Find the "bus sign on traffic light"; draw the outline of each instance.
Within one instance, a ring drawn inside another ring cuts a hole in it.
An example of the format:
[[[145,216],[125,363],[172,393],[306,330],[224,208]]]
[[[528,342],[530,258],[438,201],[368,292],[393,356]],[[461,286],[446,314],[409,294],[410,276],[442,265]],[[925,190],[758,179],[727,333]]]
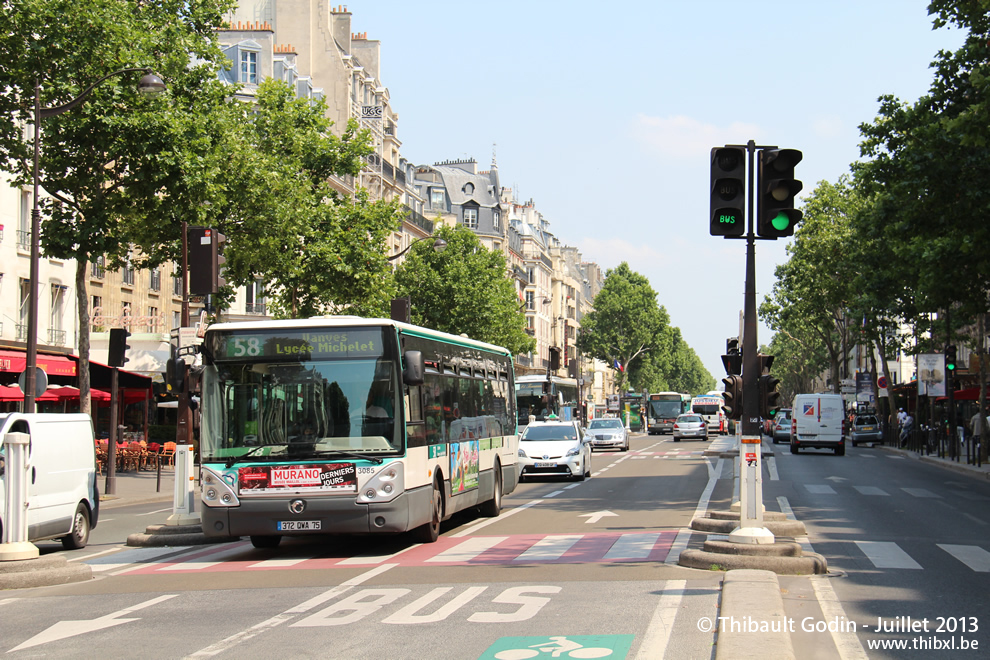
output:
[[[745,150],[737,147],[716,147],[711,150],[711,177],[710,234],[717,236],[742,236],[745,232],[745,216],[744,212],[746,169]]]
[[[794,208],[794,196],[803,189],[802,182],[794,178],[794,168],[803,158],[802,152],[794,149],[764,149],[759,152],[757,211],[757,232],[760,237],[774,239],[793,235],[795,227],[802,217],[802,212]]]

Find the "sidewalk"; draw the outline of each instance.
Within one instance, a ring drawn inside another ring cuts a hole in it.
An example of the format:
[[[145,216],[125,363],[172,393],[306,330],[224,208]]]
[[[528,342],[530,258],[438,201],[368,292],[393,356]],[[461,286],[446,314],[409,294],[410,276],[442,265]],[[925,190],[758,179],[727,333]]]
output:
[[[107,509],[136,504],[155,502],[171,502],[174,497],[174,470],[170,468],[161,470],[161,480],[160,491],[157,490],[157,471],[124,472],[116,474],[115,489],[115,494],[111,495],[105,493],[106,487],[106,474],[97,475],[97,482],[101,495],[100,508]]]
[[[940,458],[936,455],[923,455],[916,451],[880,445],[876,445],[875,448],[934,465],[976,478],[990,479],[990,465],[985,461],[979,468],[975,464],[971,465],[966,463],[964,456],[957,462],[949,458]]]

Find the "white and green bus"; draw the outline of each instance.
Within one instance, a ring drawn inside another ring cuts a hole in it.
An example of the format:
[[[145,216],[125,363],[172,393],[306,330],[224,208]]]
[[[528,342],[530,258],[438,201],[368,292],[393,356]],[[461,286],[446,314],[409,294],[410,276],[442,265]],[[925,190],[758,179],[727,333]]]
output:
[[[298,320],[221,323],[210,326],[200,349],[203,355],[201,439],[203,530],[209,537],[250,537],[255,547],[275,547],[283,535],[396,533],[413,530],[419,541],[432,542],[438,538],[441,522],[457,511],[479,506],[483,515],[498,516],[503,495],[513,491],[518,481],[516,421],[512,357],[504,348],[391,320],[339,316]]]

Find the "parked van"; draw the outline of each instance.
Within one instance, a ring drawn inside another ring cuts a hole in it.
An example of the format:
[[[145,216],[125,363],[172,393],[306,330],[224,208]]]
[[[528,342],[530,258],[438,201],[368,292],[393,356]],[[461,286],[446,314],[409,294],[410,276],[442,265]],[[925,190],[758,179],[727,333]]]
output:
[[[795,396],[791,412],[792,418],[790,436],[790,453],[797,454],[801,448],[832,448],[836,455],[844,455],[845,451],[843,428],[844,410],[842,398],[837,394],[800,394]]]
[[[2,439],[9,432],[27,433],[30,437],[28,453],[29,469],[28,498],[28,541],[60,539],[66,549],[79,549],[87,544],[90,530],[98,524],[99,506],[94,433],[90,416],[86,414],[33,414],[8,413],[0,415],[0,535],[2,530],[6,493]]]

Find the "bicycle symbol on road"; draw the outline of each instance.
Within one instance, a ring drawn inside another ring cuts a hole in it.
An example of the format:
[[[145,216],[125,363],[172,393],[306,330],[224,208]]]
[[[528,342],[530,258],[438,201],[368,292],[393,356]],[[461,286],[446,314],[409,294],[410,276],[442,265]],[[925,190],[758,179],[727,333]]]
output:
[[[502,638],[481,657],[497,660],[526,660],[534,658],[566,658],[585,659],[608,658],[616,660],[626,657],[634,635],[599,635],[597,636],[563,636]]]

